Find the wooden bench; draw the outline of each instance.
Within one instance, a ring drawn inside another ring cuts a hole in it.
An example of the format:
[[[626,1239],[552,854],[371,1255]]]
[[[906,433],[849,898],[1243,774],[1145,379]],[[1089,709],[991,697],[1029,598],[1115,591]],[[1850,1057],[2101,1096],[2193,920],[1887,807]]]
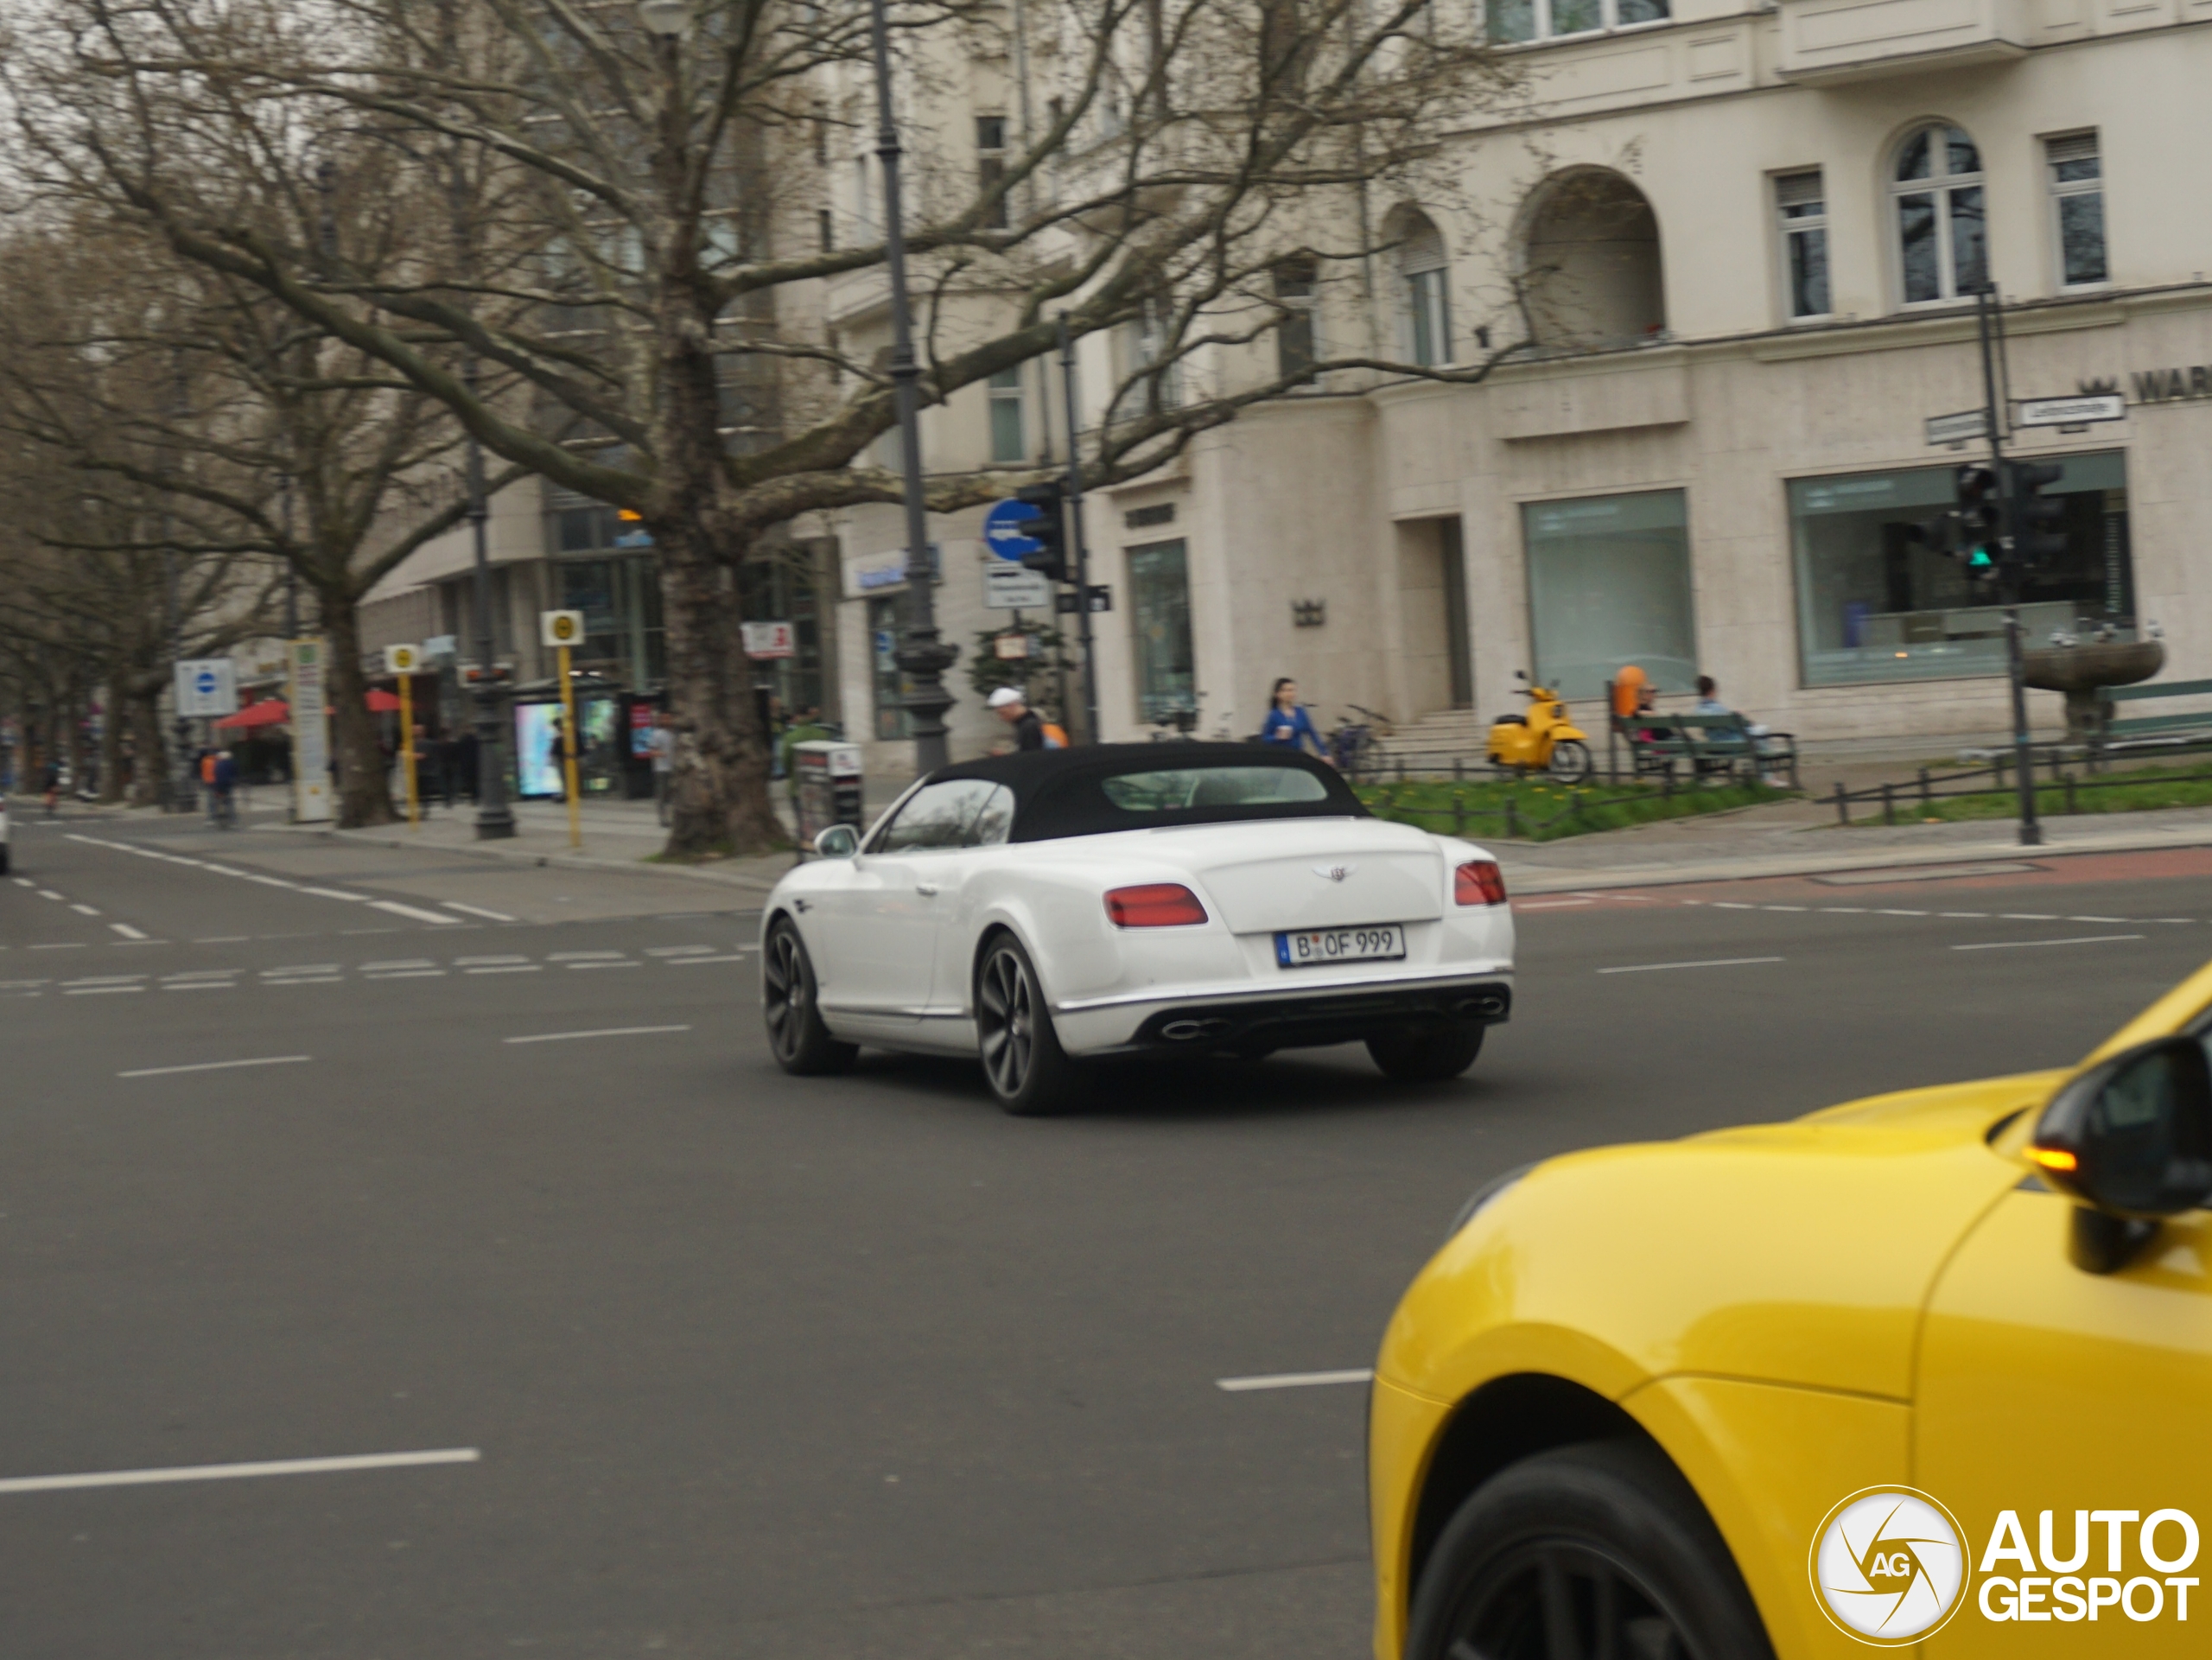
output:
[[[2142,716],[2115,719],[2115,706],[2120,703],[2190,696],[2212,697],[2212,679],[2145,684],[2101,689],[2098,695],[2099,729],[2094,741],[2100,748],[2135,738],[2199,734],[2212,739],[2212,709],[2191,713]]]
[[[1792,789],[1798,787],[1798,754],[1793,734],[1769,731],[1754,735],[1755,722],[1738,713],[1719,716],[1651,711],[1627,718],[1611,716],[1615,735],[1628,747],[1637,774],[1672,774],[1679,764],[1687,762],[1693,775],[1731,774],[1753,784],[1777,772],[1787,773]]]

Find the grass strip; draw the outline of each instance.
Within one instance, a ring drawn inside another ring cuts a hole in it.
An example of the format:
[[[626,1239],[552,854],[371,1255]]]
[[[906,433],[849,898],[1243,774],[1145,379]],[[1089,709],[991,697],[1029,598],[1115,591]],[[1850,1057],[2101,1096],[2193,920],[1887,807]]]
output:
[[[1737,785],[1678,788],[1670,792],[1653,785],[1567,786],[1540,781],[1414,781],[1356,785],[1356,792],[1376,816],[1443,834],[1462,834],[1475,839],[1503,837],[1542,842],[1784,800],[1793,792],[1767,787]]]

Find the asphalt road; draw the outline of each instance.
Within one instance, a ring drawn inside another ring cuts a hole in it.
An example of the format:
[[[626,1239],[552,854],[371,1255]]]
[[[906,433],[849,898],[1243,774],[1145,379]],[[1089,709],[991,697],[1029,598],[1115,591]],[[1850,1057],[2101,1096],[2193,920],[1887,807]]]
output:
[[[615,1655],[1346,1660],[1364,1652],[1368,1618],[1359,1386],[1223,1390],[1217,1380],[1364,1367],[1390,1306],[1468,1190],[1550,1151],[1792,1114],[1861,1093],[2066,1062],[2209,954],[2212,855],[2044,861],[2043,868],[1892,885],[1800,881],[1546,898],[1525,907],[1517,1016],[1460,1084],[1389,1087],[1356,1050],[1122,1075],[1092,1111],[1058,1122],[1002,1117],[968,1067],[871,1055],[845,1080],[787,1080],[766,1057],[743,895],[661,878],[485,865],[287,836],[91,819],[16,825],[16,872],[0,900],[0,1653],[13,1660]],[[29,1479],[306,1459],[473,1454],[468,1460],[94,1487],[10,1487]]]

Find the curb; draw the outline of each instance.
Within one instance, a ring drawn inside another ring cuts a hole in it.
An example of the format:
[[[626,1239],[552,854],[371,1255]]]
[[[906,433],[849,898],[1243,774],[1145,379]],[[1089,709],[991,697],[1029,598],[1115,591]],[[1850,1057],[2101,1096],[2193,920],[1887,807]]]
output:
[[[2157,835],[2117,836],[2024,849],[2016,840],[1948,843],[1940,849],[1893,849],[1885,853],[1813,858],[1785,855],[1726,860],[1638,870],[1617,868],[1579,873],[1553,869],[1508,874],[1516,894],[1695,884],[1986,862],[1999,859],[2037,862],[2088,855],[2212,846],[2212,823],[2202,828]]]
[[[386,834],[380,830],[326,830],[309,827],[270,827],[285,833],[304,835],[399,850],[456,855],[511,864],[626,874],[698,881],[763,894],[772,891],[777,878],[764,879],[705,868],[638,861],[624,862],[569,853],[537,853],[528,849],[480,844],[426,843]]]

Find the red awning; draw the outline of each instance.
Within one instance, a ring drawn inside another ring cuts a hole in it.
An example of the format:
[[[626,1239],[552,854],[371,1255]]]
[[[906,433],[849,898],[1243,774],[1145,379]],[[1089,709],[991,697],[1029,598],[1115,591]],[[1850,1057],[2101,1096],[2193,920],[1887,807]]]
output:
[[[397,695],[379,688],[371,688],[365,694],[365,705],[371,712],[397,712],[402,708],[401,701]]]
[[[270,698],[248,705],[232,715],[215,721],[213,724],[215,729],[238,729],[256,728],[283,722],[289,718],[289,706],[283,699]]]

